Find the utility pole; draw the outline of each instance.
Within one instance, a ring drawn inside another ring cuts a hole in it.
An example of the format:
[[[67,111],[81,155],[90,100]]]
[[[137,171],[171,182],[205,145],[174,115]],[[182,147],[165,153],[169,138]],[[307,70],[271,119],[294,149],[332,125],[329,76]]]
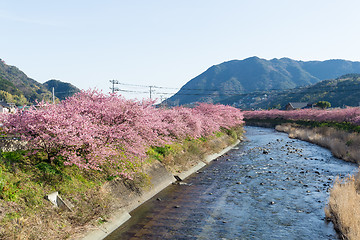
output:
[[[155,87],[153,86],[149,86],[150,99],[152,99],[152,87]]]
[[[115,91],[115,83],[118,81],[114,80],[109,80],[112,84],[112,93],[116,92]]]
[[[54,92],[54,88],[53,86],[52,90],[53,104],[55,104],[55,97]]]
[[[115,84],[120,84],[118,80],[109,80],[112,84],[112,88],[109,89],[112,89],[112,93],[114,93],[116,91]]]

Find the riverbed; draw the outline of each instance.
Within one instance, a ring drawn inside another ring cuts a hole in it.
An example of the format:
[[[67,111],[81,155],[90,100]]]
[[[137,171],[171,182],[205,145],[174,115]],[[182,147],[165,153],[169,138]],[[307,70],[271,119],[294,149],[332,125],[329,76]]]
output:
[[[129,221],[108,236],[106,240],[117,239],[290,239],[338,239],[333,226],[325,220],[324,210],[329,194],[328,190],[337,176],[343,177],[357,171],[357,165],[340,160],[332,156],[329,150],[307,142],[288,138],[287,134],[278,132],[272,129],[253,127],[245,127],[247,139],[225,155],[217,159],[207,166],[178,184],[170,186],[129,214],[133,215]]]

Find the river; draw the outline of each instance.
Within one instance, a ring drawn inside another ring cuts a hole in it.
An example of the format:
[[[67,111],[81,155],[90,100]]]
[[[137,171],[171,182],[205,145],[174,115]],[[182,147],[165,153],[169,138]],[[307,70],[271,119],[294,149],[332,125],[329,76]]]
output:
[[[324,210],[329,194],[328,190],[337,176],[343,177],[357,170],[357,165],[340,160],[332,156],[329,150],[300,140],[289,139],[286,134],[271,129],[255,127],[245,127],[247,139],[225,155],[217,159],[197,173],[192,175],[180,184],[170,186],[161,192],[131,213],[132,218],[108,236],[105,240],[121,239],[239,239],[338,239],[332,224],[325,220]]]

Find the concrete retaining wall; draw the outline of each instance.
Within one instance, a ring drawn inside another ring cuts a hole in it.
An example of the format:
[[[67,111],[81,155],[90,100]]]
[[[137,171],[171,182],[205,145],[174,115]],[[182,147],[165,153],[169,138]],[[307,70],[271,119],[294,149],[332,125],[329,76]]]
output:
[[[150,180],[150,184],[147,184],[146,187],[140,187],[136,184],[130,181],[128,182],[120,180],[114,180],[104,186],[105,191],[110,192],[115,195],[117,201],[122,204],[119,210],[112,215],[107,221],[107,222],[87,233],[82,239],[85,240],[95,240],[104,239],[109,234],[127,221],[131,217],[129,213],[130,212],[171,184],[177,180],[174,177],[171,172],[167,170],[163,164],[159,162],[154,162],[146,167],[144,171]],[[201,161],[188,170],[181,172],[177,175],[180,179],[184,179],[197,171],[218,157],[224,154],[237,145],[241,141],[238,141],[234,144],[227,147],[218,153],[208,155]]]

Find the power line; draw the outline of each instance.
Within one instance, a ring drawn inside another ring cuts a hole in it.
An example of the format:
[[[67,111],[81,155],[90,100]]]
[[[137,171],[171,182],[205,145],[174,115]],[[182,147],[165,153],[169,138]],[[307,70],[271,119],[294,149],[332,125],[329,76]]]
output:
[[[151,87],[157,88],[168,89],[180,89],[178,88],[165,87],[159,86],[147,85],[131,84],[119,82],[118,80],[110,80],[110,82],[114,83],[114,84],[127,86],[142,87],[148,88]]]
[[[64,91],[58,92],[60,91],[55,91],[55,93],[77,93],[81,91],[72,90],[74,91]]]
[[[149,93],[146,91],[138,91],[130,90],[120,89],[115,87],[114,90],[115,91],[123,92],[134,93]]]
[[[175,88],[159,86],[151,85],[144,85],[134,84],[122,83],[117,80],[110,80],[110,82],[114,81],[116,83],[115,84],[127,86],[140,87],[150,88],[169,89],[183,90],[190,91],[219,91],[219,89],[218,88],[214,89],[198,88],[184,88],[186,87],[179,88]],[[300,86],[293,89],[300,89],[312,87],[310,88],[314,89],[322,89],[325,87],[330,87],[328,86],[322,86],[316,87],[313,85],[309,86]],[[286,89],[273,88],[266,90],[267,91],[277,91],[288,90]],[[224,91],[227,92],[237,92],[241,90],[229,89]],[[355,84],[340,84],[341,87],[352,86]],[[330,83],[329,86],[331,83],[330,81]]]
[[[152,95],[154,91],[154,88],[162,88],[160,87],[154,86],[140,85],[134,84],[130,84],[122,83],[117,80],[109,80],[112,84],[112,89],[111,87],[113,94],[116,91],[128,92],[130,91],[120,89],[115,87],[115,85],[122,85],[129,86],[144,87],[149,88],[149,95],[150,99],[152,99]],[[142,93],[144,93],[143,91]]]
[[[178,89],[180,88],[172,88],[168,87],[156,86],[133,84],[122,83],[116,80],[110,80],[113,84],[117,84],[125,86],[142,87],[149,88],[149,91],[126,90],[118,88],[113,88],[114,91],[126,92],[137,93],[149,93],[151,98],[153,94],[171,95],[194,96],[225,96],[229,97],[236,96],[251,96],[262,95],[266,94],[269,95],[278,96],[290,94],[301,94],[303,90],[309,89],[305,94],[318,93],[324,93],[325,90],[327,93],[342,92],[349,92],[360,91],[360,88],[342,89],[336,89],[332,90],[328,88],[332,85],[330,81],[328,86],[304,86],[292,89],[272,89],[260,91],[256,91],[245,93],[240,93],[240,90],[225,90],[218,93],[220,89],[206,89],[186,88],[182,87],[180,90],[186,92],[158,92],[153,89]],[[360,84],[338,84],[337,88],[340,88],[357,85],[360,87]],[[199,91],[197,92],[190,92],[192,91]]]
[[[155,92],[156,94],[173,95],[173,94],[180,95],[186,95],[190,96],[193,95],[210,96],[214,95],[221,96],[233,96],[254,95],[261,95],[265,94],[270,95],[268,94],[277,95],[284,95],[294,93],[294,94],[298,94],[303,93],[298,89],[289,89],[286,92],[287,88],[283,90],[277,90],[261,91],[257,91],[246,93],[232,93],[228,91],[223,91],[221,94],[214,91],[213,93],[186,93],[176,92],[178,93],[170,92]],[[336,92],[349,92],[360,91],[360,88],[346,89],[339,89],[331,90],[324,88],[323,88],[327,93]],[[138,93],[148,93],[147,91],[143,91],[127,90],[123,89],[115,88],[115,91],[127,92]],[[312,89],[308,89],[310,90],[306,92],[307,94],[314,93],[325,93],[322,91],[318,90],[312,91]]]

